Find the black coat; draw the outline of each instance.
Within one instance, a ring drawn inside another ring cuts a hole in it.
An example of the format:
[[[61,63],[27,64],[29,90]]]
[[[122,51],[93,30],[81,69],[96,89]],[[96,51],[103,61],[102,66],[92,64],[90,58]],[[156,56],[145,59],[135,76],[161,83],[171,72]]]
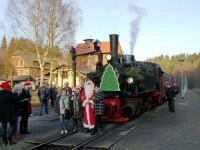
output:
[[[0,90],[0,122],[8,122],[16,120],[16,109],[17,103],[16,105],[17,101],[16,98],[14,94],[8,91],[4,90]]]
[[[50,88],[50,99],[52,100],[56,100],[57,96],[58,93],[56,88],[55,87],[51,87],[53,88]]]
[[[175,87],[169,87],[171,88],[167,88],[166,93],[167,99],[171,99],[176,96],[179,92],[177,88]]]
[[[47,102],[49,100],[50,96],[50,90],[45,86],[41,86],[38,90],[38,94],[40,102]]]
[[[30,95],[30,91],[29,90],[25,90],[24,87],[19,95],[19,99],[20,103],[19,106],[20,104],[20,110],[19,108],[20,115],[24,115],[29,113],[28,106],[28,101],[30,100],[31,96]]]
[[[73,108],[72,106],[73,116],[71,117],[76,118],[82,118],[82,106],[80,100],[80,94],[76,94],[74,95],[73,96],[73,102],[72,100]]]

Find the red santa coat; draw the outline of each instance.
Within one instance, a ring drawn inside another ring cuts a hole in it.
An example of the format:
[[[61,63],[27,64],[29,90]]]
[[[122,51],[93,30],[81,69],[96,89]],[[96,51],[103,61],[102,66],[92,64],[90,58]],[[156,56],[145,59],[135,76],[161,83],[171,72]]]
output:
[[[88,98],[86,98],[85,89],[82,89],[81,93],[80,97],[81,95],[81,101],[83,109],[83,114],[84,120],[83,125],[86,129],[87,128],[91,129],[95,127],[95,121],[94,106],[94,91],[93,94]]]
[[[28,100],[28,113],[31,114],[32,112],[32,105],[31,98]],[[29,81],[25,81],[24,83],[24,87],[27,88],[31,89],[32,87],[31,83]],[[30,95],[31,96],[31,92]]]

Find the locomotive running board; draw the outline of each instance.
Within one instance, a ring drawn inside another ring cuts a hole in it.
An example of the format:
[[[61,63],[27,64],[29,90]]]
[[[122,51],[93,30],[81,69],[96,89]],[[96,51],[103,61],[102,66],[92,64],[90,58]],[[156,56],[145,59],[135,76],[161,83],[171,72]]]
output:
[[[107,122],[125,122],[129,120],[129,118],[124,117],[110,118],[102,117],[102,121]]]

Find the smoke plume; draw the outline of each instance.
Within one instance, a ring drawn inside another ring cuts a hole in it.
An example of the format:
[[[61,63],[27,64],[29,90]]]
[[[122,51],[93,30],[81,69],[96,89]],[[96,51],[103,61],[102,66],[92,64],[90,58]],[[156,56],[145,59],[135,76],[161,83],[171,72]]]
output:
[[[129,10],[132,15],[133,13],[137,16],[131,21],[130,26],[130,50],[131,54],[133,54],[134,48],[138,35],[140,28],[139,29],[141,21],[144,16],[146,15],[146,11],[145,9],[135,5],[131,4],[130,6],[129,4]]]

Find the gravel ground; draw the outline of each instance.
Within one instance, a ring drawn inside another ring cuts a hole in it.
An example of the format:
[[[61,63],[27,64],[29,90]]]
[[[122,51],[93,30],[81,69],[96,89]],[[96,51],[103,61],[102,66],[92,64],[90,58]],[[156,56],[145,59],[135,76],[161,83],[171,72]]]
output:
[[[186,96],[185,94],[185,99],[182,99],[178,96],[175,103],[176,105],[176,113],[170,113],[168,109],[167,103],[166,103],[154,111],[150,113],[149,117],[145,119],[144,123],[141,124],[141,126],[132,132],[118,143],[111,148],[113,150],[200,150],[200,116],[199,118],[200,111],[200,95],[193,91],[187,91]]]
[[[13,145],[9,146],[11,145],[6,146],[2,144],[2,140],[0,140],[0,150],[26,150],[32,146],[34,145],[26,143],[24,142],[28,140],[29,139],[35,137],[47,137],[53,134],[55,135],[56,133],[58,134],[60,133],[59,126],[59,120],[57,119],[54,118],[57,118],[59,116],[55,114],[54,115],[54,111],[51,107],[49,110],[49,112],[51,113],[40,116],[38,116],[38,112],[39,108],[37,107],[33,109],[33,113],[31,117],[30,115],[29,122],[29,127],[30,134],[22,136],[23,137],[19,140],[18,140],[17,144]],[[53,119],[54,119],[56,120],[50,120]]]
[[[137,129],[130,133],[118,143],[111,147],[112,150],[200,150],[200,116],[199,118],[200,110],[200,95],[196,92],[192,91],[188,91],[185,96],[185,99],[181,99],[179,95],[176,100],[176,113],[170,113],[168,109],[167,103],[157,108],[149,113],[147,118],[145,118],[143,123]],[[52,108],[50,110],[48,115],[38,116],[38,108],[34,108],[33,113],[29,120],[29,130],[31,134],[23,136],[16,145],[10,146],[4,146],[0,139],[0,150],[28,150],[32,145],[24,142],[34,137],[37,138],[48,137],[51,135],[60,134],[59,125],[59,121]]]

